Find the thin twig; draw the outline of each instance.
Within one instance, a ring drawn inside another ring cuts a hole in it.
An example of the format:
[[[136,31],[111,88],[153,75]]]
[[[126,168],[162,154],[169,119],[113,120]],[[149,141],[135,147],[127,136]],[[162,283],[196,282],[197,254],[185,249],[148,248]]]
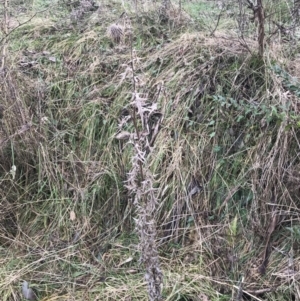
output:
[[[226,10],[225,9],[221,9],[220,14],[219,12],[217,22],[215,28],[211,31],[210,36],[214,36],[215,31],[216,31],[220,21],[222,13]]]
[[[1,44],[2,43],[7,39],[7,37],[11,35],[11,33],[12,33],[17,29],[25,24],[26,24],[32,20],[36,15],[45,11],[49,9],[49,8],[42,10],[37,12],[31,17],[26,21],[22,23],[21,23],[10,31],[10,32],[5,34],[5,35],[0,41],[0,46]]]

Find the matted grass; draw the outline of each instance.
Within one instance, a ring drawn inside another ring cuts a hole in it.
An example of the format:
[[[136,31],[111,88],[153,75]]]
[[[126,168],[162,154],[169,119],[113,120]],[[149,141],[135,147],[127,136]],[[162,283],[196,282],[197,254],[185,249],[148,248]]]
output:
[[[134,227],[135,212],[131,197],[124,184],[131,167],[132,148],[126,142],[117,140],[115,135],[122,131],[134,131],[130,118],[132,87],[131,32],[135,73],[136,90],[158,104],[162,119],[161,127],[146,162],[155,176],[159,201],[155,217],[158,227],[158,241],[164,279],[163,298],[169,300],[290,300],[298,295],[299,257],[299,125],[298,102],[299,92],[299,60],[288,47],[270,44],[263,59],[256,55],[256,42],[250,38],[242,40],[231,34],[216,30],[213,38],[208,34],[194,32],[190,17],[174,15],[176,5],[167,23],[161,22],[156,10],[136,13],[132,6],[128,16],[120,18],[123,3],[107,3],[99,6],[101,23],[98,11],[88,13],[76,24],[67,19],[63,23],[51,9],[44,15],[56,17],[42,19],[38,17],[12,32],[8,45],[7,69],[1,80],[1,105],[3,109],[0,137],[0,193],[1,205],[0,238],[1,247],[0,288],[1,300],[22,300],[20,282],[26,280],[36,289],[41,300],[148,300],[143,268],[139,264],[138,239]],[[125,27],[124,37],[118,45],[107,36],[107,28],[118,20]],[[61,5],[61,14],[69,15],[71,9]]]

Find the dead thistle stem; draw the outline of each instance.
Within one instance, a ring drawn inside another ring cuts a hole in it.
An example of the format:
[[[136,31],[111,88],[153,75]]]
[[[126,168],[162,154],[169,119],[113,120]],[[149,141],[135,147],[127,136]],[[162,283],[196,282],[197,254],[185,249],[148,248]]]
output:
[[[257,3],[257,7],[258,25],[258,37],[259,51],[259,55],[262,57],[264,53],[264,34],[265,36],[264,27],[264,12],[263,7],[262,0],[258,0]]]
[[[133,91],[133,102],[137,101],[136,100],[136,85],[134,76],[135,74],[134,62],[133,53],[133,48],[132,33],[130,36],[130,42],[131,60],[132,75]],[[140,140],[140,132],[138,128],[137,122],[135,109],[133,109],[132,112],[132,118],[134,125],[135,130],[138,140],[139,142]],[[143,175],[143,171],[142,164],[143,163],[139,162],[140,173],[141,179],[138,181],[143,181],[144,176]]]
[[[163,277],[161,272],[156,241],[156,225],[154,217],[155,208],[158,203],[153,185],[154,179],[149,167],[146,162],[147,150],[149,150],[149,142],[151,138],[147,122],[150,115],[155,109],[148,109],[146,101],[147,97],[141,97],[137,90],[135,75],[134,56],[132,40],[132,35],[130,38],[132,78],[133,91],[132,106],[132,118],[134,126],[136,139],[132,138],[130,141],[134,148],[134,152],[132,156],[132,169],[128,174],[127,187],[134,198],[134,203],[137,215],[136,222],[136,227],[139,237],[140,262],[143,264],[146,270],[145,276],[148,286],[148,295],[150,301],[157,301],[161,300],[161,289]],[[140,116],[142,129],[140,131],[137,116]],[[135,110],[138,109],[138,114]]]

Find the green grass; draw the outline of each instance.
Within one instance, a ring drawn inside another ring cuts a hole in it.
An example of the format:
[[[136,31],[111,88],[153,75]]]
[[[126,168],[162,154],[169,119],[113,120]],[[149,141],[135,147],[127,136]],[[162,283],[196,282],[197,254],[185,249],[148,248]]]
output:
[[[206,1],[198,1],[196,2],[184,2],[183,5],[184,8],[193,18],[198,19],[201,14],[210,13],[213,11],[217,12],[216,5],[213,1],[208,2]]]

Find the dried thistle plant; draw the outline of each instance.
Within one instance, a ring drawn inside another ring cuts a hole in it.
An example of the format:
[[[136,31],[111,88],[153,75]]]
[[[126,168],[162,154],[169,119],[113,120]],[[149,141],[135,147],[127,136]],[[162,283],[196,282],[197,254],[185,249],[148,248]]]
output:
[[[138,246],[141,256],[140,261],[146,269],[145,278],[148,284],[149,301],[157,301],[161,299],[161,290],[163,279],[162,270],[161,272],[158,253],[158,249],[156,243],[156,224],[154,216],[155,209],[158,203],[153,182],[154,184],[153,176],[147,164],[146,159],[148,144],[148,133],[144,132],[145,133],[139,133],[137,140],[131,142],[134,147],[134,154],[132,157],[132,168],[128,175],[127,184],[126,186],[134,197],[134,203],[136,210],[136,227],[139,237],[139,246]]]
[[[131,46],[131,70],[133,89],[131,105],[133,109],[131,119],[134,125],[135,132],[132,134],[127,133],[126,137],[134,149],[133,154],[131,159],[132,167],[127,177],[126,186],[130,192],[134,200],[134,204],[136,209],[136,227],[139,237],[140,262],[144,265],[146,271],[145,276],[148,286],[148,295],[150,301],[156,301],[161,300],[161,292],[163,279],[163,275],[161,271],[156,240],[157,233],[156,229],[155,212],[158,202],[154,185],[154,178],[147,163],[147,157],[151,151],[151,146],[157,134],[161,119],[157,119],[156,124],[150,124],[150,118],[154,113],[157,114],[157,103],[150,104],[147,95],[136,91],[137,88],[134,69],[134,63],[136,59],[133,55],[134,52]]]

